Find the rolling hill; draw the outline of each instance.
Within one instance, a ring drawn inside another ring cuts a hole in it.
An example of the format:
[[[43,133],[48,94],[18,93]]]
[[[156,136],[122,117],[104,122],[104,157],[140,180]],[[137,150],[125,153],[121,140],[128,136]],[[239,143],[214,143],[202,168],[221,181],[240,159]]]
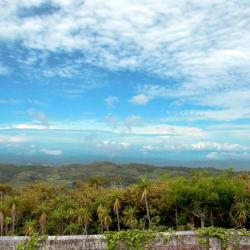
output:
[[[155,178],[166,175],[167,176],[189,176],[195,171],[206,171],[210,174],[216,174],[222,171],[214,168],[192,168],[172,166],[161,167],[150,165],[130,163],[131,164],[118,164],[107,162],[96,162],[98,163],[84,164],[76,164],[57,166],[22,165],[18,165],[0,164],[0,182],[7,182],[14,185],[18,185],[25,184],[36,181],[44,181],[64,185],[71,185],[74,181],[81,180],[86,180],[94,176],[105,176],[110,183],[118,180],[125,185],[135,182],[139,176],[144,175],[148,176],[151,178]]]

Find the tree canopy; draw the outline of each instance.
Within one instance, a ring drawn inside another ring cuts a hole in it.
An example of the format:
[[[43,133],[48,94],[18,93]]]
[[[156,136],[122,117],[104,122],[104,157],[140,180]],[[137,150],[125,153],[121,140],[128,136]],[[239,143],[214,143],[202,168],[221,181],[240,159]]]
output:
[[[85,181],[76,181],[72,187],[39,182],[29,184],[22,186],[12,186],[7,183],[0,183],[1,192],[0,209],[0,235],[30,235],[34,233],[55,235],[62,234],[94,234],[112,230],[143,228],[166,230],[170,228],[179,229],[189,229],[207,226],[215,226],[229,228],[235,227],[240,228],[250,228],[250,176],[246,173],[235,175],[225,172],[215,176],[204,172],[184,177],[158,178],[140,177],[136,182],[126,186],[122,186],[106,180],[102,177],[95,177]]]

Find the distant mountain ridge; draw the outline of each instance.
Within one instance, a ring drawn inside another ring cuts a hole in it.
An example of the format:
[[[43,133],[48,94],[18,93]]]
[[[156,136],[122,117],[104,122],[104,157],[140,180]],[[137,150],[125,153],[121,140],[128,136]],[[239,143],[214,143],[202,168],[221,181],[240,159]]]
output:
[[[7,182],[16,185],[25,184],[36,181],[42,181],[51,182],[64,185],[69,185],[78,180],[86,180],[94,176],[103,176],[107,178],[107,180],[111,181],[118,178],[126,185],[130,183],[136,182],[139,176],[146,175],[151,178],[155,178],[166,175],[167,176],[188,176],[195,171],[206,171],[210,174],[217,174],[223,171],[215,168],[195,168],[175,166],[168,166],[162,167],[151,165],[134,163],[126,164],[118,164],[110,162],[94,162],[96,163],[84,164],[75,164],[56,166],[28,165],[22,165],[0,164],[0,182]]]

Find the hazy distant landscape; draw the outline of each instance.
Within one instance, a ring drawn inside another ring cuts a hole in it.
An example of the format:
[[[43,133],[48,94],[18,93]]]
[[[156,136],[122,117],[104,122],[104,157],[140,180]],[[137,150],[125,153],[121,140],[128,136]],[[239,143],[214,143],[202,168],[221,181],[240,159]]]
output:
[[[170,177],[174,177],[181,176],[188,177],[197,172],[206,172],[210,175],[214,175],[222,173],[224,171],[213,168],[193,168],[173,166],[157,167],[157,166],[133,163],[129,164],[116,164],[108,162],[97,162],[99,163],[85,164],[74,164],[62,166],[44,166],[34,165],[30,166],[24,165],[16,165],[0,164],[0,183],[8,183],[15,185],[29,184],[29,183],[41,181],[64,186],[72,186],[75,181],[87,181],[92,177],[101,176],[105,177],[107,181],[107,185],[126,185],[137,182],[140,176],[147,176],[152,179],[156,179],[163,176]]]
[[[195,130],[188,135],[183,134],[182,127],[180,132],[175,128],[162,126],[162,131],[158,133],[156,128],[156,134],[153,130],[148,133],[146,131],[138,133],[137,129],[144,130],[149,126],[145,123],[140,125],[139,127],[130,125],[130,130],[120,131],[110,129],[104,130],[55,129],[51,128],[37,129],[22,129],[4,128],[0,129],[0,163],[7,163],[17,165],[63,165],[79,163],[83,164],[100,161],[105,161],[123,164],[135,163],[162,166],[210,167],[225,169],[231,167],[237,170],[248,170],[250,161],[248,157],[248,147],[233,143],[223,142],[209,142],[201,139],[199,133]],[[248,137],[240,138],[244,144],[248,144]],[[220,136],[224,133],[226,137],[225,130]]]

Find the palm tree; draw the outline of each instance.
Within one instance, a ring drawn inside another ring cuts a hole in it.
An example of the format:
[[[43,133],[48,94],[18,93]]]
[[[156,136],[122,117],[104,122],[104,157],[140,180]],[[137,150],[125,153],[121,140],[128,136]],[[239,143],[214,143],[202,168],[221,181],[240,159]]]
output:
[[[4,226],[6,210],[8,210],[8,209],[5,202],[1,201],[0,204],[0,236],[3,236],[4,232]]]
[[[11,225],[12,221],[11,217],[8,217],[8,216],[4,218],[5,230],[5,235],[8,235],[9,227]]]
[[[64,209],[67,199],[67,197],[65,196],[66,195],[60,194],[58,195],[53,198],[52,205],[55,210],[59,210]]]
[[[67,213],[67,211],[61,209],[57,209],[52,212],[52,216],[57,223],[57,226],[60,233],[63,234],[64,230],[65,220]]]
[[[3,203],[3,199],[6,194],[7,193],[11,191],[12,189],[12,187],[8,184],[6,184],[0,183],[0,203]]]
[[[3,232],[4,228],[3,230],[4,224],[4,209],[3,204],[0,204],[0,236],[3,236]]]
[[[77,234],[79,231],[80,225],[76,223],[69,223],[71,224],[67,225],[64,231],[64,234],[70,234],[68,235]]]
[[[110,213],[109,209],[105,206],[101,206],[103,205],[99,206],[98,213],[98,218],[101,225],[102,231],[104,227],[108,232],[109,230],[109,226],[111,225],[112,221],[112,220],[109,214],[110,214]]]
[[[44,235],[45,231],[45,227],[47,223],[48,217],[48,213],[49,209],[48,206],[46,206],[43,202],[41,205],[40,204],[36,210],[36,214],[37,213],[39,217],[38,219],[40,231],[41,235]]]
[[[23,229],[25,231],[23,231],[25,236],[31,236],[35,234],[36,232],[36,221],[32,219],[28,219],[30,220],[25,221]]]
[[[52,206],[53,210],[52,215],[54,218],[58,223],[58,227],[61,234],[63,234],[65,222],[65,218],[66,219],[72,216],[72,205],[68,198],[64,194],[60,193],[60,194],[54,197],[52,202]]]
[[[100,195],[98,195],[95,200],[95,206],[97,206],[97,215],[98,213],[98,212],[101,208],[102,210],[102,207],[107,205],[107,201],[104,196]]]
[[[235,218],[238,226],[240,227],[244,226],[247,221],[247,219],[250,215],[249,210],[249,204],[247,200],[239,200],[241,201],[237,201],[234,207],[235,213]]]
[[[78,208],[75,210],[75,214],[74,216],[76,217],[77,221],[78,224],[81,225],[83,224],[84,226],[84,231],[83,229],[84,234],[87,234],[88,227],[91,221],[92,221],[92,217],[90,209],[86,207],[87,208]]]
[[[151,183],[148,177],[146,176],[142,176],[141,178],[140,176],[138,187],[141,192],[141,199],[142,203],[144,200],[146,210],[146,214],[149,224],[151,223],[150,212],[149,213],[148,199],[149,189],[151,185]]]
[[[125,225],[132,229],[135,229],[136,228],[138,224],[138,219],[137,221],[136,215],[137,211],[135,207],[130,207],[132,206],[128,207],[123,211],[123,219],[122,219]]]
[[[113,203],[113,211],[117,218],[117,226],[119,232],[120,230],[120,214],[119,214],[121,207],[121,201],[123,197],[123,193],[121,189],[114,189],[111,194],[111,199]]]
[[[9,199],[10,209],[10,213],[12,221],[12,233],[14,236],[15,230],[16,215],[17,213],[16,209],[17,203],[17,197],[15,196],[11,196]]]

